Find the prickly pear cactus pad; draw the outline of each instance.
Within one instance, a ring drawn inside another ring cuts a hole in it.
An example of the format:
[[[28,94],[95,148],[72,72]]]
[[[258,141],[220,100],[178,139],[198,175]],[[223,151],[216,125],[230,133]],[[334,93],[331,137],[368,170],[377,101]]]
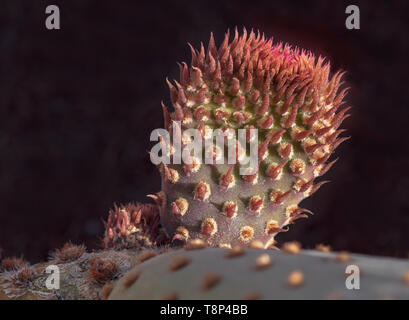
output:
[[[409,283],[404,280],[409,265],[408,261],[388,258],[373,258],[362,255],[349,255],[345,253],[336,254],[316,251],[306,251],[294,254],[292,250],[282,251],[235,248],[231,249],[210,248],[202,250],[177,250],[157,256],[137,266],[120,280],[110,294],[109,299],[204,299],[326,299],[409,299]],[[360,271],[360,290],[346,289],[346,269],[348,265],[356,265]]]
[[[52,254],[49,261],[33,265],[27,263],[21,264],[21,259],[7,259],[6,264],[0,264],[0,300],[6,299],[25,300],[90,300],[105,299],[110,290],[112,283],[116,281],[134,266],[151,258],[167,248],[144,249],[140,248],[127,249],[123,248],[119,250],[108,249],[92,252],[86,252],[85,247],[68,243],[63,247]],[[51,265],[58,268],[60,289],[48,289],[46,283],[50,274],[46,269]],[[15,264],[9,264],[13,260]]]
[[[316,58],[312,53],[294,48],[282,43],[276,44],[259,33],[248,33],[245,29],[240,37],[237,31],[231,41],[228,32],[221,45],[217,48],[212,34],[207,48],[201,45],[200,50],[191,49],[192,59],[190,67],[185,63],[180,64],[180,81],[168,82],[174,112],[170,112],[162,105],[166,128],[170,132],[180,132],[182,149],[190,143],[189,129],[198,129],[203,140],[213,138],[212,133],[219,129],[219,135],[236,145],[236,163],[228,164],[226,152],[215,146],[209,148],[203,147],[203,158],[199,159],[189,152],[190,162],[178,164],[172,162],[159,164],[162,180],[162,190],[155,198],[160,208],[161,223],[170,239],[186,241],[191,238],[204,239],[208,245],[226,247],[249,244],[253,240],[261,241],[265,249],[274,246],[274,238],[279,232],[287,231],[286,226],[310,212],[298,206],[301,201],[315,192],[327,181],[316,181],[335,163],[328,161],[335,148],[347,138],[338,136],[344,131],[338,128],[347,116],[348,108],[341,108],[347,89],[339,90],[343,73],[339,71],[330,77],[330,64],[321,57]],[[239,129],[245,129],[245,144],[256,142],[257,169],[249,174],[243,173],[240,161],[246,154],[247,147],[238,142],[238,135],[229,135]],[[165,145],[164,149],[172,160],[175,146],[160,139]],[[209,164],[203,160],[205,156],[214,160],[214,164]]]

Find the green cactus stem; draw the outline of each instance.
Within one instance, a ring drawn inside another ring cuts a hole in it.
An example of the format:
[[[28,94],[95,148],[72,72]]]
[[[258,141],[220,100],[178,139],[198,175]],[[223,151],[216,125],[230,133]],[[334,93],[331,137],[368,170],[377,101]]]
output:
[[[308,250],[297,253],[291,249],[281,251],[235,247],[231,249],[209,248],[198,250],[175,250],[155,257],[137,266],[119,280],[108,298],[113,300],[176,299],[186,300],[193,299],[207,300],[220,299],[337,299],[409,299],[409,264],[408,260],[343,253],[332,253]],[[347,268],[350,264],[359,267],[359,290],[346,288],[347,277],[353,274]]]

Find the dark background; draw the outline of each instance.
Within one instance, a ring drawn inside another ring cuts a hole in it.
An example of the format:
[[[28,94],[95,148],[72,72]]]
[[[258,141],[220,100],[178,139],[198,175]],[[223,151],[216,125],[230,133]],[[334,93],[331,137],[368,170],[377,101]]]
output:
[[[70,240],[97,249],[103,230],[102,222],[114,202],[145,201],[145,195],[160,190],[160,179],[147,154],[152,145],[149,140],[150,131],[163,125],[160,104],[162,98],[169,106],[169,96],[164,77],[178,78],[177,61],[191,61],[187,41],[198,47],[203,40],[206,44],[212,30],[219,45],[227,28],[244,27],[258,29],[275,38],[326,56],[332,61],[333,69],[347,69],[346,84],[352,87],[347,99],[352,108],[352,116],[343,124],[353,138],[342,145],[333,157],[340,156],[340,160],[326,176],[331,182],[303,204],[316,213],[312,218],[299,222],[286,234],[280,236],[279,241],[299,239],[306,248],[319,243],[330,244],[333,248],[365,253],[406,257],[409,250],[409,168],[408,47],[409,7],[406,1],[206,1],[143,2],[132,0],[114,0],[36,1],[0,0],[0,244],[8,255],[23,255],[33,262],[44,259],[51,250]],[[61,9],[61,30],[48,31],[45,27],[45,6],[56,3]],[[361,11],[361,30],[345,29],[345,9],[348,4],[357,4]]]

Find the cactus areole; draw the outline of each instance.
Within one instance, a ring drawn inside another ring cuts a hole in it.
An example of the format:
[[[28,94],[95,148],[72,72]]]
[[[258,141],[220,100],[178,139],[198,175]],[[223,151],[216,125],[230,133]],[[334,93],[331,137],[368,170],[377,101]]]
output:
[[[347,138],[338,136],[344,131],[338,128],[347,116],[348,108],[341,108],[347,89],[339,90],[343,71],[330,76],[330,64],[306,51],[292,48],[286,44],[276,44],[259,33],[248,33],[245,29],[240,37],[236,29],[232,42],[228,32],[219,48],[217,48],[212,34],[207,49],[202,44],[200,50],[191,49],[192,56],[191,67],[184,63],[180,64],[180,80],[173,83],[168,82],[174,111],[170,113],[162,103],[166,130],[171,131],[171,127],[178,123],[182,138],[182,148],[186,145],[183,134],[189,129],[198,129],[204,140],[209,132],[216,129],[234,129],[257,130],[257,136],[246,135],[247,144],[256,138],[258,159],[256,169],[252,174],[242,174],[239,163],[225,163],[208,164],[190,154],[192,161],[188,164],[162,163],[158,165],[162,180],[162,191],[154,197],[160,207],[160,222],[170,239],[181,241],[197,238],[201,239],[211,246],[227,247],[261,242],[265,248],[273,247],[277,233],[287,231],[286,226],[310,211],[297,206],[301,201],[315,192],[326,181],[315,181],[335,163],[328,161],[335,148]],[[223,150],[202,150],[217,159]],[[172,155],[173,145],[168,144],[166,150]],[[239,147],[236,151],[236,158],[240,157]],[[225,135],[227,140],[238,138]]]

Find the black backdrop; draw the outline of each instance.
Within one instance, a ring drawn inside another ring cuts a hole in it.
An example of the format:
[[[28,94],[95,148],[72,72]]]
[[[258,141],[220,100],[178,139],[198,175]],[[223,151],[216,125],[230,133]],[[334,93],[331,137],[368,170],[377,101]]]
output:
[[[352,115],[344,124],[352,138],[337,150],[340,160],[326,176],[331,182],[303,204],[316,215],[294,225],[288,233],[280,236],[279,241],[298,239],[306,248],[322,242],[338,249],[374,254],[407,256],[409,249],[409,148],[407,140],[409,131],[408,80],[408,6],[406,1],[291,1],[277,0],[255,1],[168,1],[94,0],[38,1],[2,0],[0,4],[0,244],[8,255],[23,255],[32,261],[44,259],[49,251],[69,240],[97,249],[103,230],[102,220],[114,202],[145,201],[145,194],[159,191],[159,177],[147,154],[152,145],[149,141],[150,130],[162,126],[160,103],[162,99],[169,104],[169,96],[164,77],[178,77],[177,61],[190,61],[187,41],[197,47],[201,41],[207,42],[211,30],[215,33],[216,41],[220,42],[227,28],[244,27],[258,29],[275,38],[326,56],[331,60],[334,69],[342,68],[348,71],[346,78],[351,90],[347,101],[353,106]],[[56,3],[61,9],[61,31],[49,31],[44,26],[45,6]],[[352,31],[345,29],[345,9],[348,4],[357,4],[361,12],[361,29]]]

